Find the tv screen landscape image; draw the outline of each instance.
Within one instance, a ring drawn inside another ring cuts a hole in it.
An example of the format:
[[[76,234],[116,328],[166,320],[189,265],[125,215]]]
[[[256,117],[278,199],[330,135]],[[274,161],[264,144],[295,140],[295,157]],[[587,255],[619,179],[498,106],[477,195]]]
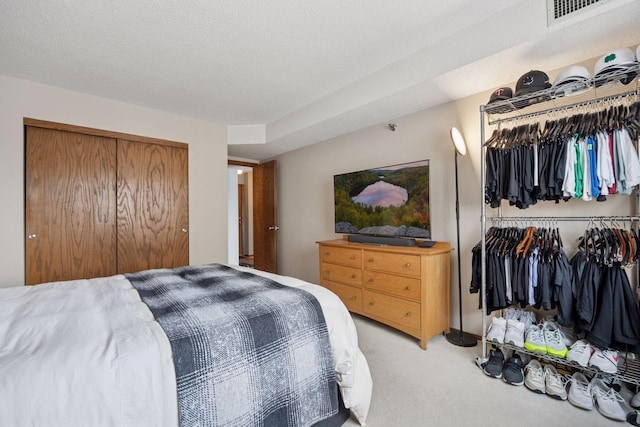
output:
[[[412,162],[335,175],[334,180],[335,233],[372,235],[377,236],[422,238],[431,239],[429,200],[429,159]]]

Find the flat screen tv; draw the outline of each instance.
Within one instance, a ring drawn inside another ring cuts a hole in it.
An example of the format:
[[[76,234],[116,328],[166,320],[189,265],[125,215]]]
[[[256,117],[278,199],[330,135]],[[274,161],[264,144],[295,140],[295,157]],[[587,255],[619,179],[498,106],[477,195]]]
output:
[[[378,236],[385,238],[412,239],[415,243],[415,238],[431,239],[431,230],[429,200],[430,191],[429,168],[429,159],[412,162],[335,175],[334,184],[335,232],[351,235]]]

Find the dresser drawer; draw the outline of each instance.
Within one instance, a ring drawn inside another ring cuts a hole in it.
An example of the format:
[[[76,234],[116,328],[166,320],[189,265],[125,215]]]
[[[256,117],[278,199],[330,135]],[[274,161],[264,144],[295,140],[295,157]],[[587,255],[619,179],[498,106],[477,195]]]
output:
[[[420,318],[420,303],[389,296],[365,289],[363,291],[363,309],[365,314],[379,317],[395,323],[409,329],[419,330],[421,325]]]
[[[360,249],[342,248],[327,246],[322,245],[320,249],[320,261],[323,262],[337,264],[362,269],[362,252]]]
[[[338,265],[322,262],[321,265],[321,279],[360,287],[362,286],[362,270],[360,269]]]
[[[362,289],[330,281],[323,281],[322,285],[336,294],[342,301],[349,311],[353,311],[358,313],[362,313]]]
[[[365,269],[412,276],[416,277],[420,277],[420,255],[395,254],[365,250],[363,255],[364,259],[364,265]]]
[[[421,294],[421,282],[419,278],[412,278],[374,271],[364,271],[363,276],[364,277],[363,286],[370,289],[388,293],[402,297],[414,300],[419,302]]]

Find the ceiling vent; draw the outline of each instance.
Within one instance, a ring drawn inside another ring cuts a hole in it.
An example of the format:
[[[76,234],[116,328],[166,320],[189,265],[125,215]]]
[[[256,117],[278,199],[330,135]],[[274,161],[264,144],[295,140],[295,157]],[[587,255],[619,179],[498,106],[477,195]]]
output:
[[[591,9],[602,0],[547,0],[548,23],[549,27],[550,25],[566,18],[567,19],[574,16],[579,12]]]

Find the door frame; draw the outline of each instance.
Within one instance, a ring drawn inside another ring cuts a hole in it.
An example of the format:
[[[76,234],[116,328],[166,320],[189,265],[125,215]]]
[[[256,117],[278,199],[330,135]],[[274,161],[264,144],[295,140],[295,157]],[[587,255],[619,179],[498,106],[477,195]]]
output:
[[[255,175],[255,168],[266,165],[271,162],[264,163],[240,161],[228,159],[228,167],[239,166],[251,168],[254,170],[252,183],[253,195],[253,243],[253,249],[254,263],[256,268],[275,273],[277,273],[277,230],[270,230],[270,233],[256,233],[256,221],[260,222],[259,218],[264,218],[265,214],[264,208],[266,207],[271,210],[265,203],[257,203],[256,198],[266,194],[272,194],[273,199],[272,202],[273,206],[277,206],[276,193],[276,187],[277,179],[275,174],[272,179],[264,180],[256,180]],[[272,213],[273,216],[269,222],[268,226],[272,226],[277,228],[277,221],[275,209]],[[271,248],[268,254],[262,253],[266,250],[261,248]],[[237,203],[237,200],[229,200],[228,203]],[[264,242],[257,241],[264,238]],[[269,242],[266,240],[273,239]]]

